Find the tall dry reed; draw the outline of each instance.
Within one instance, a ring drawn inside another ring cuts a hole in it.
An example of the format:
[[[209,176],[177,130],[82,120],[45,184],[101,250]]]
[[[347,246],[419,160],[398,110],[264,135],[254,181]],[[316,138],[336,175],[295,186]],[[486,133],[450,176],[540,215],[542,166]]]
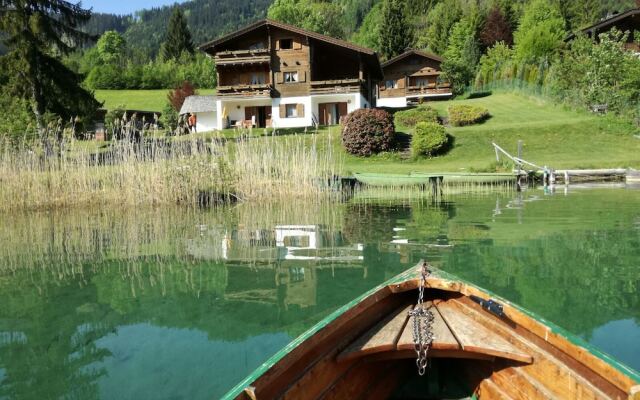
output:
[[[317,134],[295,136],[241,139],[230,143],[221,138],[207,141],[200,139],[176,140],[147,138],[141,144],[128,140],[116,141],[97,151],[78,140],[69,140],[53,155],[45,156],[45,149],[32,143],[0,143],[0,211],[27,209],[46,209],[81,206],[126,206],[176,204],[194,206],[200,204],[213,194],[218,197],[230,196],[249,201],[261,201],[288,198],[307,198],[326,195],[326,182],[338,170],[340,161],[331,151],[330,138],[319,140]],[[319,152],[318,147],[323,147],[325,151]]]

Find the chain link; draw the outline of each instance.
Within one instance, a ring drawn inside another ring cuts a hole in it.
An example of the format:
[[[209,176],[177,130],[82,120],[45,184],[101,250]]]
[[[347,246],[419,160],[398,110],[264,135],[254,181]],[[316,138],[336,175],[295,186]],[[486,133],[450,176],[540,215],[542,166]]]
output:
[[[430,273],[427,262],[423,262],[422,267],[418,298],[418,302],[415,308],[409,312],[409,317],[413,317],[413,333],[414,345],[417,356],[416,363],[418,368],[418,372],[421,377],[425,374],[428,363],[428,351],[434,339],[432,328],[434,317],[433,312],[429,309],[424,309],[424,289],[426,285],[426,279]]]

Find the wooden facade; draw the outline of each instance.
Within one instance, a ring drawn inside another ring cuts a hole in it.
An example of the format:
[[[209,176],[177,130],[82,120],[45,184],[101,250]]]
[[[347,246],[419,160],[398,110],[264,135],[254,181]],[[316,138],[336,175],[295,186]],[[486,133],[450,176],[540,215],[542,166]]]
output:
[[[410,50],[388,61],[382,65],[385,79],[379,83],[379,99],[402,98],[410,98],[414,97],[418,99],[422,97],[437,96],[446,96],[452,94],[451,87],[448,82],[444,82],[440,79],[442,59],[436,55],[416,50]]]
[[[581,30],[580,32],[596,40],[598,40],[599,35],[610,31],[615,28],[619,31],[624,32],[628,34],[626,44],[626,48],[637,53],[640,53],[640,45],[638,44],[640,31],[640,1],[638,1],[638,8],[633,9],[612,16]],[[567,40],[571,40],[577,36],[573,34],[567,37]]]
[[[382,71],[376,54],[371,50],[346,42],[270,20],[262,20],[248,27],[200,47],[204,51],[214,57],[217,68],[220,96],[248,97],[259,96],[277,98],[308,96],[315,94],[361,93],[369,104],[374,104],[375,85],[382,77]]]

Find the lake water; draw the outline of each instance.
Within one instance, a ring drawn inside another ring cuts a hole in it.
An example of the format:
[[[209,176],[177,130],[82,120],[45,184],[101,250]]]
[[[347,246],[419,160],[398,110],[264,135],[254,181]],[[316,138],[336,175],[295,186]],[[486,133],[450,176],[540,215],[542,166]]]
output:
[[[336,308],[425,258],[436,266],[490,290],[546,318],[630,366],[640,371],[640,191],[620,189],[574,190],[547,195],[541,190],[446,196],[444,201],[359,199],[339,204],[240,205],[220,210],[187,211],[180,209],[128,210],[97,209],[92,211],[0,215],[0,399],[210,399],[219,397],[279,349]]]

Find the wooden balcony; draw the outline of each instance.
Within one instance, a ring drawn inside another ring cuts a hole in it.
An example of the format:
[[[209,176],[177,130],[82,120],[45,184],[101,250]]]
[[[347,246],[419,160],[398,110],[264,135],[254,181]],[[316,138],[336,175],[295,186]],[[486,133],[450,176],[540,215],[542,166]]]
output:
[[[406,88],[406,96],[421,96],[438,95],[452,95],[452,89],[448,83],[444,83],[439,85],[434,84],[430,84],[426,86],[410,86]]]
[[[270,49],[256,49],[254,50],[242,50],[218,52],[215,56],[215,62],[217,66],[228,65],[236,65],[259,64],[270,64]]]
[[[354,93],[358,93],[363,91],[363,82],[358,79],[347,79],[343,80],[311,81],[310,86],[311,84],[310,94],[331,94]]]
[[[272,84],[240,84],[242,85],[222,86],[217,87],[217,96],[222,97],[271,97],[272,88]]]

